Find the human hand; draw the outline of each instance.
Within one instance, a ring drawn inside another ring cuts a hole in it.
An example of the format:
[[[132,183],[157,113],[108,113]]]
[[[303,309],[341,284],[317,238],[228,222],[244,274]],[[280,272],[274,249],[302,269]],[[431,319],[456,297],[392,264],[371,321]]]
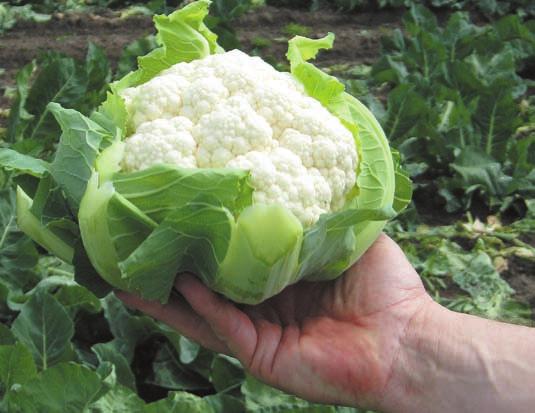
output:
[[[207,348],[236,357],[250,373],[268,384],[312,401],[372,408],[381,408],[397,357],[402,347],[401,343],[411,321],[432,300],[426,293],[420,278],[396,243],[382,234],[369,250],[342,276],[333,282],[299,283],[289,287],[278,295],[256,306],[237,306],[208,289],[196,278],[190,275],[179,275],[175,285],[182,297],[173,296],[167,305],[145,301],[131,294],[118,293],[119,297],[129,306],[140,310],[164,322]]]

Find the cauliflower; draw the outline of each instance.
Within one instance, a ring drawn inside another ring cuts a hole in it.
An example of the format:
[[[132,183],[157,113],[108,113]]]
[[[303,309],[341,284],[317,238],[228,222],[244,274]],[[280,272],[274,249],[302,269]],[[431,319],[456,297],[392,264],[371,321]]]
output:
[[[46,225],[45,212],[20,187],[17,191],[17,222],[20,229],[57,257],[88,270],[87,260],[75,260],[75,244],[105,282],[94,285],[100,292],[116,289],[134,293],[148,300],[169,301],[177,275],[186,272],[194,274],[208,287],[238,303],[258,304],[300,280],[319,281],[336,279],[372,245],[388,221],[410,201],[410,181],[399,169],[398,156],[390,150],[386,136],[371,111],[344,90],[342,83],[309,63],[320,50],[332,48],[334,34],[316,40],[297,36],[289,41],[287,54],[291,73],[280,73],[258,57],[251,57],[239,51],[224,52],[205,23],[211,0],[197,0],[170,14],[154,17],[159,47],[139,59],[139,68],[113,84],[106,100],[90,117],[52,102],[47,107],[63,131],[52,163],[15,161],[17,173],[41,177],[36,193],[51,198],[59,208],[57,218],[67,225]]]
[[[125,89],[122,93],[129,114],[131,135],[126,139],[123,169],[127,171],[141,170],[160,163],[168,163],[187,168],[243,168],[251,171],[251,185],[255,188],[253,202],[285,205],[306,227],[316,222],[321,214],[336,210],[344,206],[346,194],[354,187],[356,179],[357,151],[352,133],[334,116],[317,101],[306,94],[301,84],[289,74],[279,72],[258,57],[251,57],[237,50],[227,52],[216,54],[188,63],[176,64],[142,85]]]

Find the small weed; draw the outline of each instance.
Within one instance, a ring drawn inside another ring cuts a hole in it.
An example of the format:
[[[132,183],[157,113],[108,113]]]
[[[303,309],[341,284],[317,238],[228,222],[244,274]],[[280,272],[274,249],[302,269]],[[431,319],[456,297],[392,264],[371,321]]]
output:
[[[283,33],[291,37],[296,36],[307,36],[313,31],[310,27],[298,24],[299,23],[289,23],[282,29]]]
[[[272,45],[272,41],[268,38],[261,36],[257,36],[252,39],[252,46],[258,49],[263,49],[271,46]]]

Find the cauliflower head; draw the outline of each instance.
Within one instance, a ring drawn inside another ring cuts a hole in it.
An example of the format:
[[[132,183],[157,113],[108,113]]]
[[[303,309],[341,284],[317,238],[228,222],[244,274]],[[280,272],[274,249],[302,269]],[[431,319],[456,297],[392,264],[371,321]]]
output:
[[[254,188],[253,203],[279,204],[289,209],[306,227],[316,222],[321,214],[338,210],[343,207],[347,195],[355,185],[358,156],[353,134],[333,115],[315,99],[307,95],[301,84],[288,73],[279,72],[258,57],[252,57],[237,50],[215,54],[187,63],[178,63],[140,86],[127,88],[121,92],[129,115],[128,135],[121,167],[126,171],[138,171],[157,164],[172,164],[186,168],[237,168],[250,170],[251,184]]]
[[[386,223],[407,205],[411,196],[410,179],[400,170],[399,155],[392,150],[378,121],[362,103],[345,91],[343,84],[311,63],[320,50],[333,48],[334,33],[318,39],[296,36],[288,42],[289,73],[280,73],[259,58],[236,51],[224,52],[204,20],[209,11],[210,0],[196,0],[169,14],[154,16],[158,47],[138,60],[139,68],[111,84],[106,101],[89,117],[53,102],[46,107],[62,129],[53,162],[7,153],[8,169],[39,179],[36,202],[19,187],[17,191],[17,223],[20,229],[56,256],[74,265],[86,287],[102,297],[113,289],[128,291],[148,300],[168,301],[177,277],[185,271],[196,275],[206,286],[238,303],[258,304],[300,280],[315,281],[335,280],[374,243]],[[49,220],[51,208],[55,210],[53,223]]]

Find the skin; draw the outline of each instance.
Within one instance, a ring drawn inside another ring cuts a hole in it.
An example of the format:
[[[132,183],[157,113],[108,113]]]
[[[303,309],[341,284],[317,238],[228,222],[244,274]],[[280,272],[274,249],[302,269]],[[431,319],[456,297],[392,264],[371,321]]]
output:
[[[331,283],[302,283],[289,287],[278,295],[257,306],[238,306],[212,292],[193,276],[185,274],[178,277],[175,285],[180,295],[174,296],[167,305],[145,301],[133,295],[118,293],[119,297],[129,306],[140,310],[166,323],[188,337],[213,350],[235,356],[252,375],[273,386],[311,401],[368,408],[389,412],[421,411],[452,412],[534,411],[535,399],[527,390],[522,394],[523,383],[535,383],[535,367],[525,367],[535,352],[535,334],[532,329],[505,325],[451,312],[436,304],[426,292],[420,278],[396,243],[383,234],[358,262],[341,277]],[[511,346],[517,350],[512,356]],[[517,400],[516,409],[510,407]]]

